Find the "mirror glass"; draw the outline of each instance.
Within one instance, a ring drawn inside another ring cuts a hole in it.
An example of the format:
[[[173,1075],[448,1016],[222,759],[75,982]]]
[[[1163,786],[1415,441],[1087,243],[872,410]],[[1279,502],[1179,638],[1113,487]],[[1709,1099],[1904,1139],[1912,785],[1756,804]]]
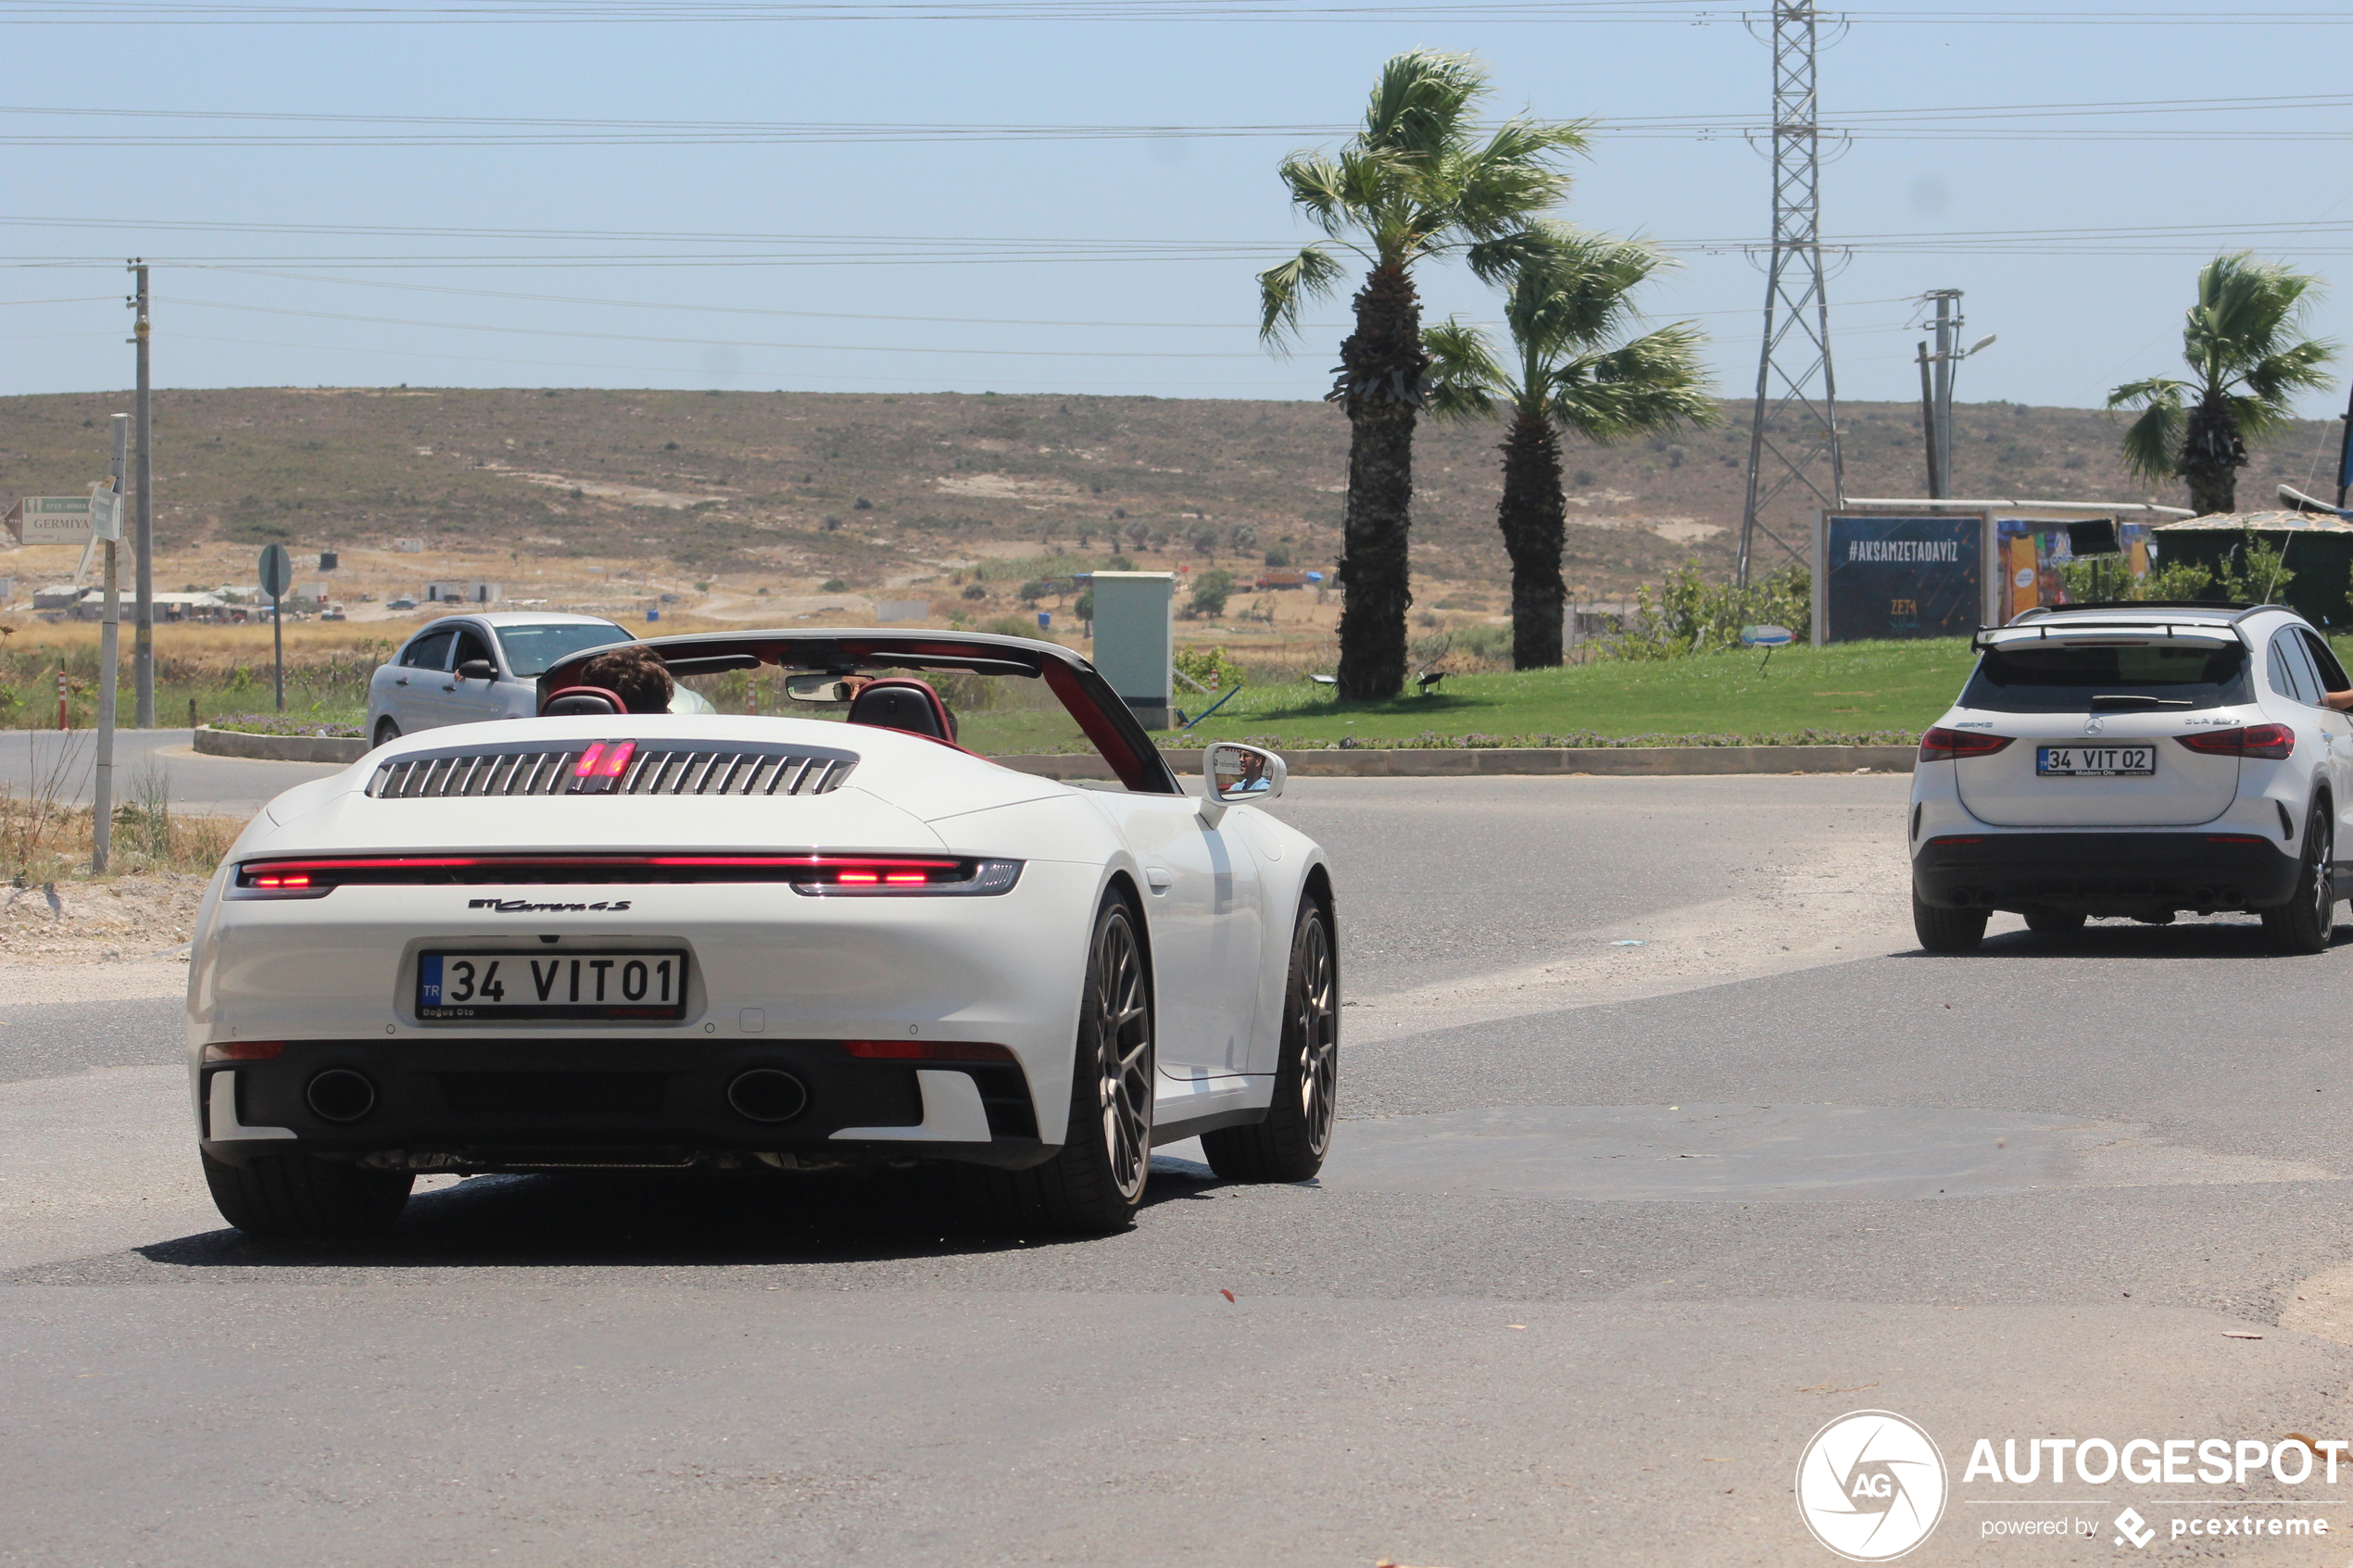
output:
[[[828,704],[845,702],[849,695],[848,682],[837,676],[816,674],[789,675],[785,684],[787,696],[794,701],[814,704]]]
[[[1207,762],[1210,785],[1218,800],[1239,804],[1266,797],[1274,792],[1268,756],[1253,747],[1222,744],[1210,747]]]

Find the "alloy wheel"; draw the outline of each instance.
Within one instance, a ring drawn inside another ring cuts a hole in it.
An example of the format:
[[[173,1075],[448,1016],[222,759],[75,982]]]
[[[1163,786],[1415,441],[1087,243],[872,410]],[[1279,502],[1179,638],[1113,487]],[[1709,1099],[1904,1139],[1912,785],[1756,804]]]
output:
[[[1291,1025],[1300,1042],[1299,1085],[1304,1126],[1312,1151],[1320,1158],[1327,1148],[1336,1115],[1337,1067],[1337,1015],[1333,964],[1328,931],[1322,918],[1305,922],[1297,959],[1299,981],[1291,997]]]
[[[1099,1085],[1104,1148],[1112,1177],[1123,1198],[1133,1201],[1141,1191],[1149,1167],[1153,1089],[1153,1056],[1150,1010],[1141,957],[1132,928],[1124,915],[1105,921],[1099,934],[1094,968],[1096,993],[1093,1001],[1099,1026]]]

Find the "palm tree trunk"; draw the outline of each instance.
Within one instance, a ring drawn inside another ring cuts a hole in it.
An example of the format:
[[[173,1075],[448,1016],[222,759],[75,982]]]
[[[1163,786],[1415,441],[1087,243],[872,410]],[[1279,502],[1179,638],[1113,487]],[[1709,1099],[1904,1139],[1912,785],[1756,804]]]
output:
[[[1342,403],[1353,425],[1340,580],[1345,596],[1340,627],[1339,696],[1372,701],[1399,696],[1406,675],[1408,610],[1412,602],[1408,561],[1413,435],[1428,359],[1420,344],[1417,295],[1403,265],[1374,270],[1353,300],[1356,329],[1341,346],[1340,375],[1331,397]]]
[[[2200,514],[2234,512],[2236,471],[2249,460],[2233,411],[2225,395],[2208,388],[2187,420],[2181,467],[2189,489],[2192,507]]]
[[[1521,411],[1516,415],[1504,445],[1504,492],[1499,507],[1499,523],[1512,563],[1513,659],[1516,670],[1560,666],[1564,659],[1563,615],[1566,589],[1562,570],[1565,533],[1565,503],[1561,483],[1558,435],[1548,420]]]

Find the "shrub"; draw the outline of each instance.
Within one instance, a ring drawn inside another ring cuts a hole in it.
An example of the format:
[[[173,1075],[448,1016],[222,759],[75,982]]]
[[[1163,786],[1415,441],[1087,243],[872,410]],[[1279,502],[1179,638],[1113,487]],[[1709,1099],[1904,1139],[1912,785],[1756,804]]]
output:
[[[982,600],[988,597],[988,590],[985,584],[977,581],[965,586],[962,591],[961,596],[966,600]]]
[[[831,578],[820,584],[820,592],[827,594],[838,594],[846,591],[847,583],[839,578]]]
[[[1660,659],[1726,651],[1737,647],[1742,626],[1759,622],[1783,625],[1806,641],[1811,632],[1810,575],[1804,568],[1789,566],[1744,590],[1728,583],[1712,585],[1702,579],[1696,561],[1688,561],[1660,585],[1655,600],[1647,585],[1638,590],[1638,609],[1631,627],[1602,645],[1606,657],[1623,659]]]
[[[1223,646],[1196,646],[1180,647],[1174,656],[1175,668],[1186,676],[1214,692],[1222,692],[1243,683],[1246,673]]]
[[[1234,586],[1233,574],[1223,569],[1213,569],[1200,574],[1193,582],[1191,596],[1185,612],[1189,618],[1214,618],[1223,614]]]

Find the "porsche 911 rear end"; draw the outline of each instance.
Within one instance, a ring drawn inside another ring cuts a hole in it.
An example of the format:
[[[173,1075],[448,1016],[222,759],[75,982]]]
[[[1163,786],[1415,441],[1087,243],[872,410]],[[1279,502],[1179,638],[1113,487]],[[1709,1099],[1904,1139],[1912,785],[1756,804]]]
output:
[[[391,747],[339,783],[284,797],[239,843],[213,886],[192,954],[190,1022],[195,1109],[215,1191],[290,1211],[362,1210],[418,1171],[528,1171],[590,1167],[824,1168],[925,1155],[1013,1168],[1038,1162],[1059,1141],[1098,866],[959,834],[987,832],[987,810],[941,828],[861,781],[915,752],[925,766],[987,766],[912,738],[824,725],[704,721],[625,721],[534,722],[529,738]]]

